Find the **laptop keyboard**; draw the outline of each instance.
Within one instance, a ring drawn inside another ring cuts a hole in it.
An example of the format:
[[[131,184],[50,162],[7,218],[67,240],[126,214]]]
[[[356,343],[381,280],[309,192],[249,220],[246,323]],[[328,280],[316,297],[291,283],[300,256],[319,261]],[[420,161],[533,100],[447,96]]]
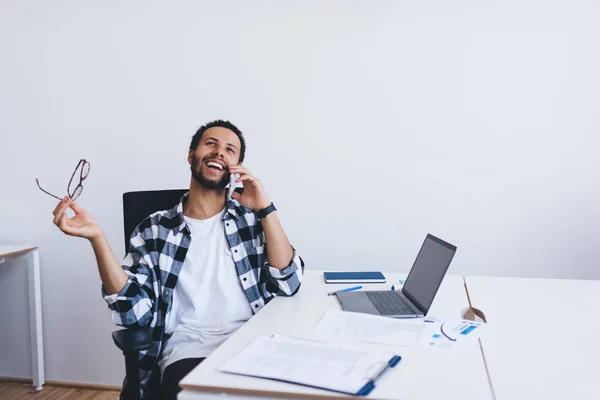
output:
[[[399,315],[416,314],[413,310],[398,293],[394,291],[372,292],[366,291],[367,296],[374,305],[381,315]]]

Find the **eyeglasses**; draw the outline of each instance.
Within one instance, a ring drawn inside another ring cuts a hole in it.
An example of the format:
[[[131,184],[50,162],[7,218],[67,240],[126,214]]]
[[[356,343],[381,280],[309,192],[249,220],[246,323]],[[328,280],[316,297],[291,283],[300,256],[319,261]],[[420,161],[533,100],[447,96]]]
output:
[[[80,195],[83,189],[82,182],[88,177],[90,169],[90,164],[86,159],[81,159],[77,165],[72,175],[68,185],[67,190],[68,195],[71,199],[76,200]],[[41,190],[45,193],[59,200],[63,199],[45,190],[41,187],[37,178],[36,177],[36,181],[39,188]],[[72,188],[73,179],[79,170],[79,182],[77,186],[73,189]]]

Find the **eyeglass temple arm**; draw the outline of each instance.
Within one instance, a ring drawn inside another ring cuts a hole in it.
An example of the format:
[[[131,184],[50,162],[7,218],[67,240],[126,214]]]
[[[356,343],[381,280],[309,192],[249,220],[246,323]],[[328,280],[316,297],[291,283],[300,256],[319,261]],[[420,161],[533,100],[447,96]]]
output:
[[[62,199],[55,195],[45,190],[40,186],[39,181],[36,177],[36,182],[38,186],[38,188],[44,192],[45,193],[59,200],[63,200]]]

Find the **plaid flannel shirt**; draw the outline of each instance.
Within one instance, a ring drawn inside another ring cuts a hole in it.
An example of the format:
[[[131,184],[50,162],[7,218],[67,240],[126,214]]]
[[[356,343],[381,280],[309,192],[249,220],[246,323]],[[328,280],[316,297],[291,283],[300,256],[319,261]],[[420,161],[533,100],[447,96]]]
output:
[[[164,345],[170,335],[165,334],[165,325],[172,307],[172,296],[192,238],[183,216],[183,206],[189,197],[189,191],[182,198],[178,205],[172,209],[156,212],[140,223],[131,235],[129,249],[122,266],[128,275],[128,282],[118,294],[109,295],[102,289],[103,295],[109,306],[111,316],[115,324],[129,328],[149,327],[152,331],[153,343],[148,350],[140,352],[139,365],[140,392],[143,399],[150,395],[148,387],[152,377],[157,371],[157,363]],[[269,265],[267,258],[265,235],[259,220],[253,211],[244,207],[234,199],[228,196],[226,206],[227,210],[224,216],[225,234],[231,249],[241,286],[254,313],[258,311],[277,295],[292,296],[298,291],[301,283],[304,264],[294,248],[292,261],[285,269],[279,270]]]

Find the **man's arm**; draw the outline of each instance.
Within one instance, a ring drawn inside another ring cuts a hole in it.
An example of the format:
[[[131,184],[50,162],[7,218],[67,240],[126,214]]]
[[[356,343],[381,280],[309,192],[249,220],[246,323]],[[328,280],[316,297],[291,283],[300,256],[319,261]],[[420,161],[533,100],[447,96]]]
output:
[[[104,234],[91,214],[76,204],[72,199],[65,197],[57,206],[53,212],[54,216],[54,222],[62,232],[68,235],[85,238],[90,241],[95,254],[102,283],[103,295],[111,310],[111,315],[115,324],[127,327],[137,327],[144,326],[152,320],[152,303],[155,297],[152,288],[152,270],[144,259],[145,247],[137,228],[131,241],[134,251],[127,254],[122,266],[117,259]],[[69,219],[66,214],[67,208],[71,208],[76,215]],[[136,243],[143,247],[135,247]]]
[[[95,253],[99,272],[103,286],[109,294],[116,294],[124,287],[127,281],[128,277],[107,241],[104,234],[91,214],[78,205],[70,197],[65,197],[57,206],[54,211],[54,222],[60,229],[64,233],[68,235],[85,238],[89,240]],[[68,218],[66,212],[68,208],[71,208],[75,214],[72,218]]]
[[[119,293],[125,286],[128,280],[128,275],[123,269],[120,263],[116,257],[103,232],[100,236],[90,240],[93,249],[96,257],[99,272],[104,290],[110,295]]]
[[[271,213],[259,221],[262,226],[267,255],[267,261],[264,266],[271,281],[279,287],[279,294],[290,296],[297,292],[301,284],[304,264],[288,240],[275,212]],[[235,182],[244,182],[244,190],[242,194],[235,192],[231,196],[244,206],[255,211],[268,207],[271,203],[260,181],[254,177],[244,166],[230,166],[229,171],[233,174],[237,173],[241,175]]]
[[[270,265],[277,269],[282,270],[289,267],[294,255],[294,251],[277,217],[276,212],[272,212],[260,220],[266,237],[267,247],[267,257]],[[230,174],[241,174],[235,182],[244,182],[244,190],[242,194],[235,192],[231,196],[246,207],[256,211],[266,208],[271,204],[265,191],[260,181],[249,172],[245,167],[239,165],[229,167]]]
[[[294,254],[293,249],[282,227],[275,211],[260,220],[265,234],[266,242],[268,243],[267,250],[267,258],[270,265],[279,270],[283,270],[289,266]]]
[[[121,267],[126,276],[125,284],[117,293],[109,294],[106,287],[102,287],[102,294],[111,311],[111,316],[115,324],[130,328],[146,327],[153,319],[153,305],[156,300],[156,294],[153,289],[156,281],[156,276],[152,267],[153,263],[138,226],[134,231],[130,240],[130,250],[124,259]],[[142,224],[149,223],[149,219],[145,219]]]
[[[264,264],[264,268],[268,275],[268,279],[279,288],[277,295],[292,296],[298,291],[302,281],[304,267],[304,263],[290,243],[278,219],[275,210],[259,220],[262,227],[262,241],[266,249],[266,256],[267,260]]]

